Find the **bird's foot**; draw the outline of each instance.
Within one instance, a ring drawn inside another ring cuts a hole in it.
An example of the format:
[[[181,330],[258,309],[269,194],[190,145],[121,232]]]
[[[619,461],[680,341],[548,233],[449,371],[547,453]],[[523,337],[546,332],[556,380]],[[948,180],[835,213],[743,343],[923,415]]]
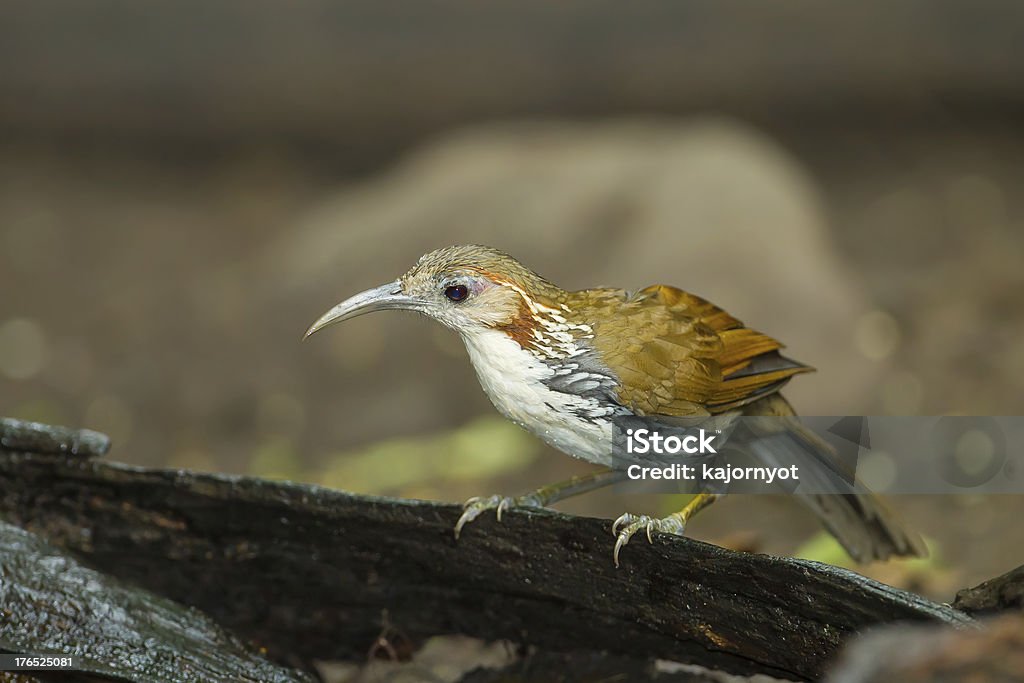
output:
[[[490,510],[495,510],[497,520],[501,522],[503,513],[513,508],[543,508],[543,502],[535,493],[515,497],[502,496],[497,494],[485,497],[478,496],[471,498],[465,502],[463,512],[454,528],[454,535],[457,541],[464,526],[478,517],[484,512]]]
[[[686,521],[677,513],[664,518],[653,518],[646,515],[634,515],[630,513],[625,513],[612,524],[612,532],[617,538],[613,553],[614,565],[619,567],[619,555],[622,548],[629,543],[632,536],[642,529],[645,529],[648,542],[653,542],[652,534],[656,532],[684,535]]]

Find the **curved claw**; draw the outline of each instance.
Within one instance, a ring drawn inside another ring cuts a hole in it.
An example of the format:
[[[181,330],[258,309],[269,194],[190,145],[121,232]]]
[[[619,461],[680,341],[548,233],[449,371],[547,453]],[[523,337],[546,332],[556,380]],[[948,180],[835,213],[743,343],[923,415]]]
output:
[[[469,499],[464,503],[464,509],[462,514],[456,524],[453,531],[456,541],[459,538],[462,528],[468,523],[475,519],[486,510],[494,507],[494,505],[500,501],[500,497],[496,495],[487,498],[476,496]]]
[[[613,536],[618,534],[618,527],[625,525],[629,525],[638,519],[632,514],[627,512],[623,514],[613,522],[611,531]]]
[[[502,521],[503,514],[516,507],[527,507],[538,508],[544,506],[534,493],[515,498],[495,494],[491,496],[476,496],[469,499],[464,503],[464,510],[454,528],[454,536],[457,541],[464,526],[478,517],[484,512],[491,509],[495,510],[497,521]]]
[[[456,524],[453,531],[455,539],[458,540],[462,529],[464,525],[476,518],[482,511],[475,508],[468,504],[467,505]]]
[[[620,535],[617,540],[614,548],[613,555],[614,564],[617,569],[619,566],[619,555],[621,548],[628,544],[629,540],[629,535]]]
[[[613,523],[612,529],[617,538],[613,553],[613,561],[618,568],[620,551],[640,529],[644,529],[649,543],[653,543],[653,533],[656,532],[682,535],[685,529],[685,522],[675,515],[661,519],[653,518],[646,515],[633,515],[626,512]],[[619,526],[625,526],[619,532]]]

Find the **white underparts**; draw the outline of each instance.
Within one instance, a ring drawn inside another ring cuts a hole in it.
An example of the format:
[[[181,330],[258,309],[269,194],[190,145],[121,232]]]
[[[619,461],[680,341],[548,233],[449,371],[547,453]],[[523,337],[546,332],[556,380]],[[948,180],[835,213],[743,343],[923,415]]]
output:
[[[502,331],[491,329],[477,329],[462,336],[483,389],[499,412],[558,450],[595,463],[609,465],[611,461],[612,427],[609,419],[615,408],[595,397],[576,394],[598,387],[602,379],[583,370],[572,359],[586,352],[575,344],[572,334],[564,330],[551,330],[545,335],[545,346],[527,350]],[[557,391],[547,385],[552,382],[567,383],[571,380],[573,392]],[[559,357],[565,362],[550,362]]]

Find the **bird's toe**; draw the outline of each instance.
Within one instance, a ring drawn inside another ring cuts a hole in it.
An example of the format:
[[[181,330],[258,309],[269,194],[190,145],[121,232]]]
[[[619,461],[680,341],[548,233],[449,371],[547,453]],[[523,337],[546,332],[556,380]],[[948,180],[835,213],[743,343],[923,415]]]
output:
[[[543,508],[543,503],[536,495],[532,494],[516,497],[503,496],[499,494],[488,496],[475,496],[465,502],[463,512],[455,526],[454,531],[455,538],[458,539],[464,526],[477,518],[486,511],[495,510],[497,521],[502,521],[503,514],[514,508]]]
[[[500,521],[500,506],[505,497],[498,495],[494,495],[486,497],[477,496],[471,498],[465,502],[462,513],[454,528],[454,536],[457,541],[464,526],[474,520],[487,510],[492,509],[498,509],[498,517]]]
[[[617,538],[613,553],[613,559],[616,567],[619,567],[619,558],[621,550],[637,532],[644,529],[649,543],[653,543],[653,533],[666,533],[678,535],[683,535],[685,530],[685,522],[674,515],[664,518],[653,518],[646,515],[634,515],[630,513],[625,513],[616,520],[612,526],[613,533]]]

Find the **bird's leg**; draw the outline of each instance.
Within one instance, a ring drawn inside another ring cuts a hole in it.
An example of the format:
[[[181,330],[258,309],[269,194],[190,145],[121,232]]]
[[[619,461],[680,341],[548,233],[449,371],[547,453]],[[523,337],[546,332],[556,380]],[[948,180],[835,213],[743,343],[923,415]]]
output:
[[[612,524],[612,532],[617,538],[613,554],[615,565],[619,566],[619,554],[622,547],[626,545],[634,534],[641,529],[645,529],[648,541],[652,543],[652,533],[657,532],[683,535],[686,524],[695,514],[712,503],[718,498],[720,494],[700,493],[693,498],[683,509],[664,518],[659,519],[643,515],[623,514]]]
[[[453,531],[457,540],[464,525],[472,521],[485,511],[495,509],[498,521],[501,521],[503,512],[511,508],[542,508],[564,499],[614,484],[625,479],[625,472],[604,468],[560,482],[541,487],[527,494],[516,497],[509,497],[498,495],[470,498],[464,505],[464,510]]]

